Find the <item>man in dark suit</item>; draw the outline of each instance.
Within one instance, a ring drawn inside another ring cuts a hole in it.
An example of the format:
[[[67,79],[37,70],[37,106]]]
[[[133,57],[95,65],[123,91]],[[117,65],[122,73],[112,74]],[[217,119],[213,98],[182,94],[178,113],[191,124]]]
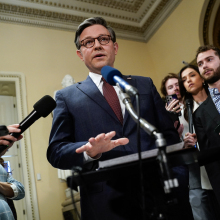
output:
[[[136,140],[136,124],[125,109],[124,105],[120,102],[120,111],[122,111],[122,121],[120,121],[108,103],[103,95],[104,83],[102,79],[101,72],[102,67],[108,65],[114,67],[115,56],[118,51],[118,47],[114,30],[106,24],[105,20],[98,17],[85,20],[78,28],[76,32],[75,41],[78,56],[85,64],[89,70],[89,75],[86,80],[75,84],[61,90],[56,93],[56,98],[57,106],[55,110],[47,155],[49,162],[55,167],[62,169],[70,169],[74,166],[82,166],[86,164],[90,161],[95,161],[89,169],[94,169],[93,165],[99,160],[106,160],[135,153],[137,153]],[[140,210],[136,209],[137,203],[133,195],[139,185],[132,185],[140,180],[132,178],[124,180],[119,176],[116,180],[112,180],[80,187],[82,220],[116,220],[141,219],[140,214]],[[172,122],[167,114],[162,101],[157,91],[150,78],[137,76],[123,76],[124,80],[138,89],[140,96],[140,116],[157,127],[159,131],[163,133],[169,145],[179,142],[178,135],[174,127]],[[141,130],[140,134],[141,150],[146,151],[156,148],[154,139]],[[184,184],[187,180],[184,175],[186,173],[184,167],[179,167],[175,170],[178,177],[182,178],[179,185]],[[118,96],[118,88],[114,86],[114,90]],[[136,105],[135,99],[132,97],[132,105]],[[183,216],[184,212],[179,215]],[[148,208],[150,204],[148,201]]]
[[[220,50],[212,45],[206,45],[198,48],[196,58],[199,69],[201,76],[205,79],[209,86],[210,95],[200,106],[194,113],[193,116],[195,129],[197,136],[200,150],[207,153],[207,156],[214,148],[215,152],[220,146],[220,92]],[[220,206],[220,166],[219,153],[216,153],[218,160],[214,159],[214,155],[206,160],[210,163],[207,163],[205,166],[207,173],[215,194],[218,200]],[[212,160],[213,157],[213,161],[209,162],[210,159]]]

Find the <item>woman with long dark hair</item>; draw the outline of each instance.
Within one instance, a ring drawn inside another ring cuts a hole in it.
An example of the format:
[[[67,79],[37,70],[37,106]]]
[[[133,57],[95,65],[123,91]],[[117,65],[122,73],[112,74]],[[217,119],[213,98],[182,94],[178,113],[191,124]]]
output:
[[[189,195],[190,203],[192,208],[193,214],[195,220],[204,219],[219,219],[219,210],[215,209],[217,202],[210,183],[206,172],[204,167],[200,168],[198,164],[193,164],[189,166],[189,188],[190,186]],[[193,113],[207,98],[209,94],[208,87],[204,80],[200,75],[197,66],[191,65],[187,65],[180,70],[179,77],[179,86],[180,92],[184,106],[184,118],[188,123],[188,114],[186,104],[186,99],[193,99],[192,110]],[[196,134],[187,132],[184,138],[185,147],[190,147],[195,146],[196,140]],[[197,145],[197,146],[199,150],[199,146]]]
[[[194,111],[203,101],[205,101],[209,94],[208,86],[205,82],[201,77],[199,73],[198,67],[193,65],[187,65],[180,70],[179,77],[179,86],[180,92],[184,106],[184,117],[188,122],[188,115],[186,105],[186,100],[189,99],[194,99],[193,106]]]

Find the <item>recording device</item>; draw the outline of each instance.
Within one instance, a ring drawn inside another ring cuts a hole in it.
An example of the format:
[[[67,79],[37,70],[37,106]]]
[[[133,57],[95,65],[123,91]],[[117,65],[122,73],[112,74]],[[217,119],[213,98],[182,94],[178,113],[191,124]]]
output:
[[[178,100],[177,95],[175,94],[171,94],[173,95],[167,95],[166,98],[166,102],[168,106],[173,100]],[[181,111],[175,114],[179,115],[177,116],[181,116]],[[178,109],[177,108],[177,110],[178,110]]]
[[[0,125],[0,136],[4,136],[8,134],[9,132],[6,126],[4,125]]]
[[[176,94],[171,94],[173,95],[167,95],[166,98],[166,102],[168,106],[174,99],[177,100],[178,99]]]
[[[193,100],[191,99],[186,99],[186,103],[188,115],[189,132],[192,133],[193,133],[193,125],[192,112]]]
[[[19,129],[21,129],[21,132],[17,133],[11,133],[9,134],[16,138],[17,138],[28,128],[37,120],[41,117],[46,117],[53,111],[56,106],[56,102],[55,101],[51,96],[47,95],[43,96],[38,102],[35,103],[33,107],[34,109],[23,121],[19,123]],[[8,147],[9,146],[1,145],[0,146],[0,153]]]
[[[132,96],[136,95],[138,94],[138,90],[134,87],[130,85],[123,79],[122,80],[122,75],[120,71],[112,67],[108,66],[104,66],[101,70],[101,73],[104,78],[108,84],[109,83],[111,85],[119,85],[122,90]]]

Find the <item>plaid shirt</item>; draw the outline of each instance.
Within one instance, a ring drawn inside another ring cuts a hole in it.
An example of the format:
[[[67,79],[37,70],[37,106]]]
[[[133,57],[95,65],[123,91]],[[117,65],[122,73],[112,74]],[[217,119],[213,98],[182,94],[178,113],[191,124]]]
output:
[[[216,88],[208,88],[212,99],[216,107],[216,108],[220,114],[220,93],[218,89]]]
[[[0,167],[0,182],[6,182],[15,184],[18,190],[18,196],[12,199],[17,200],[24,198],[25,194],[24,186],[19,182],[13,178],[14,177],[8,175],[8,174],[5,170],[1,164]],[[4,195],[0,193],[0,220],[14,220],[14,218],[11,210],[8,204]]]

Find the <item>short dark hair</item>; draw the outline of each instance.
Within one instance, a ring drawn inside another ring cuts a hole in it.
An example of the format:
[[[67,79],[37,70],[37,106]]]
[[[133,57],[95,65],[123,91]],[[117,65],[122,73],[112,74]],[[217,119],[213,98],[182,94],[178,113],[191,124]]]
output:
[[[184,66],[180,71],[178,75],[179,88],[182,99],[184,106],[184,118],[185,118],[187,122],[188,120],[188,114],[186,104],[186,99],[193,99],[192,94],[186,91],[186,90],[183,84],[182,76],[182,72],[187,69],[189,68],[193,69],[197,72],[200,77],[201,77],[198,67],[194,65],[189,64],[189,65]],[[204,82],[203,86],[206,92],[206,94],[209,94],[208,85],[205,81]]]
[[[170,73],[164,77],[161,83],[161,87],[160,90],[161,92],[164,97],[163,97],[164,99],[167,94],[166,87],[165,85],[168,80],[174,78],[178,79],[178,75],[174,73]]]
[[[205,46],[200,46],[197,51],[196,54],[196,60],[198,56],[198,55],[203,52],[205,52],[209,50],[211,50],[215,51],[215,55],[219,57],[220,59],[220,49],[212,45],[203,45]]]
[[[101,17],[92,17],[90,18],[89,18],[85,20],[79,25],[77,30],[75,34],[75,42],[74,40],[77,49],[79,50],[81,46],[79,39],[81,34],[85,28],[86,28],[93,25],[98,24],[104,26],[109,32],[111,36],[111,40],[114,42],[116,42],[116,35],[113,29],[109,26],[108,26],[106,21]]]

